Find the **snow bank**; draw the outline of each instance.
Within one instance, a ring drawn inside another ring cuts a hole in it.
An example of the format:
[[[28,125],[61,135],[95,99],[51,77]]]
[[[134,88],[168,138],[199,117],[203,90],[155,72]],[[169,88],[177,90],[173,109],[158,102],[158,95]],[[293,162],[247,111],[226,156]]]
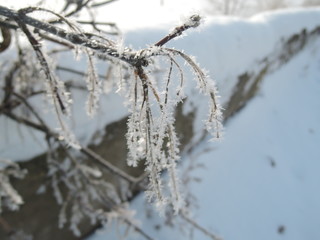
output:
[[[203,226],[227,240],[245,239],[250,240],[288,239],[292,240],[311,239],[320,239],[320,233],[318,225],[320,221],[320,195],[318,189],[320,178],[320,151],[319,147],[320,137],[320,97],[319,93],[320,85],[320,43],[319,39],[307,47],[284,66],[264,79],[260,92],[241,112],[232,119],[226,127],[225,139],[219,144],[205,143],[197,149],[199,163],[204,163],[206,167],[195,172],[196,176],[201,177],[202,183],[193,185],[192,192],[197,197],[200,208],[194,219]],[[211,68],[217,72],[223,71],[222,78],[228,73],[228,65],[232,74],[235,70],[242,71],[242,67],[250,67],[250,63],[272,50],[281,37],[287,37],[303,28],[312,29],[319,23],[319,9],[310,11],[292,11],[273,14],[264,14],[247,21],[221,19],[205,27],[204,34],[208,34],[221,47],[211,46],[208,38],[203,39],[205,44],[200,44],[196,47],[191,44],[196,34],[182,40],[188,42],[191,49],[200,51],[199,62],[209,65],[213,62],[217,64],[221,64],[221,68]],[[133,201],[132,208],[137,209],[137,214],[148,234],[158,239],[187,239],[174,229],[164,226],[155,212],[152,218],[145,217],[145,204],[142,196]],[[108,233],[98,233],[89,240],[112,239],[116,236],[112,229],[107,229]],[[201,240],[208,239],[200,233],[195,231],[194,239]],[[247,46],[247,50],[252,48],[250,60],[241,46]],[[226,65],[216,59],[217,54],[211,54],[213,50],[220,51],[219,55]],[[242,38],[245,43],[235,46],[237,36]],[[280,25],[288,22],[288,28]],[[139,235],[127,239],[139,239]],[[211,147],[214,151],[204,152]],[[176,44],[180,46],[180,39]]]

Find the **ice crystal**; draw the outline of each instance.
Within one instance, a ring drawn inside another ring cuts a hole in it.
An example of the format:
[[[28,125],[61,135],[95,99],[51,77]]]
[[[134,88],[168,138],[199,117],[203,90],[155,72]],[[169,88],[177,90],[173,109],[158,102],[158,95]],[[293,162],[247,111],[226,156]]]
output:
[[[12,162],[8,160],[6,160],[0,159],[0,163],[4,165],[3,168],[0,168],[0,214],[3,208],[7,208],[11,210],[16,210],[24,203],[22,198],[18,193],[13,187],[10,182],[9,178],[13,176],[13,177],[18,178],[23,178],[27,172],[20,169],[18,164]]]
[[[90,50],[86,50],[88,58],[88,70],[86,82],[87,82],[87,86],[89,93],[88,99],[86,103],[87,114],[91,117],[93,117],[96,113],[98,108],[98,104],[101,92],[101,83],[98,76],[97,72],[95,68],[94,60],[91,55],[89,51]]]

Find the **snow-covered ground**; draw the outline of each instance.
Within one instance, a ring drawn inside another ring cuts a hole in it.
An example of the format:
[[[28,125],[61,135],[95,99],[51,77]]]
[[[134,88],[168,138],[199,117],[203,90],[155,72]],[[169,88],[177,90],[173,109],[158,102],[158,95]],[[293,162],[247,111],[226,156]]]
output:
[[[206,168],[197,170],[193,173],[202,179],[202,183],[195,183],[191,188],[198,201],[199,209],[193,212],[198,223],[227,240],[284,239],[296,240],[307,239],[320,239],[320,231],[318,226],[320,221],[320,195],[318,191],[320,162],[320,94],[320,43],[318,39],[297,55],[287,64],[265,78],[258,95],[238,114],[229,121],[225,131],[224,141],[216,143],[205,142],[196,150],[199,154],[197,161],[205,164]],[[194,33],[187,37],[171,43],[197,56],[198,62],[211,71],[223,90],[230,91],[224,85],[228,80],[252,66],[255,62],[274,50],[282,37],[287,37],[296,32],[300,32],[303,28],[312,29],[319,23],[320,9],[309,11],[291,11],[263,14],[247,20],[220,18],[213,20],[199,33]],[[147,218],[144,199],[142,194],[132,204],[131,209],[137,209],[137,219],[141,220],[143,229],[156,239],[187,239],[178,230],[163,225],[162,220],[155,212],[152,218]],[[109,227],[105,233],[98,233],[89,240],[115,239],[117,233]],[[194,240],[208,239],[202,233],[195,231]],[[127,239],[142,239],[137,235]],[[211,147],[212,151],[203,151]],[[147,36],[153,35],[147,32]]]

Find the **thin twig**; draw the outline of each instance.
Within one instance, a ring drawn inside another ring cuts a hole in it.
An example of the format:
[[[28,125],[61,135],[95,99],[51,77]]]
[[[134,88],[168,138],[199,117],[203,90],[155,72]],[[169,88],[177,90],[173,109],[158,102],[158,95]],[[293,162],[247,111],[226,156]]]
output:
[[[0,52],[2,52],[6,50],[10,45],[11,41],[11,33],[9,29],[5,27],[1,26],[0,26],[2,37],[2,42],[0,42]]]
[[[82,146],[80,150],[81,152],[105,166],[108,170],[126,180],[129,182],[134,184],[138,182],[138,179],[129,175],[123,171],[116,167],[96,153],[88,148]]]
[[[118,0],[105,0],[107,1],[103,1],[99,3],[96,3],[92,4],[91,8],[92,7],[97,7],[111,3],[116,1]]]
[[[69,68],[61,66],[57,66],[56,68],[57,70],[69,72],[77,75],[83,76],[87,76],[87,73],[80,71],[79,71]],[[99,74],[98,76],[103,79],[107,77],[106,76]]]
[[[109,162],[99,155],[88,148],[83,146],[80,146],[80,152],[81,152],[92,159],[98,162],[112,173],[122,178],[135,185],[140,183],[141,179],[133,177],[115,166]],[[20,117],[13,113],[9,111],[5,111],[4,114],[11,119],[17,121],[17,122],[45,133],[47,135],[52,137],[57,141],[61,141],[59,140],[59,136],[58,134],[53,132],[50,128],[45,125],[39,124],[22,117]]]
[[[200,231],[207,236],[214,240],[221,240],[223,239],[215,235],[200,225],[195,221],[189,217],[182,211],[178,214],[184,219],[184,220]]]
[[[194,28],[199,26],[201,18],[199,15],[192,15],[189,19],[189,21],[182,25],[175,28],[172,32],[156,43],[153,45],[158,46],[162,46],[172,39],[182,35],[183,32],[190,28]]]

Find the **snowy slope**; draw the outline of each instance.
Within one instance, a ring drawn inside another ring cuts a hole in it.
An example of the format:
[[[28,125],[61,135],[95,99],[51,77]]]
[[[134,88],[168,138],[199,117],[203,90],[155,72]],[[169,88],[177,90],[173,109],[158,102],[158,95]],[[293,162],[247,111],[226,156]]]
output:
[[[316,42],[283,68],[266,78],[260,93],[226,128],[226,136],[224,142],[217,146],[217,150],[200,158],[207,166],[206,171],[202,171],[201,175],[204,181],[200,187],[193,188],[199,200],[200,209],[198,213],[200,222],[212,227],[226,239],[319,239],[320,233],[318,226],[320,219],[320,195],[317,187],[320,182],[318,171],[320,167],[320,123],[319,93],[320,81],[320,56],[319,51],[320,41]],[[286,231],[282,234],[277,233],[277,227],[284,226]]]
[[[205,143],[196,151],[200,154],[197,161],[205,164],[206,168],[193,172],[203,180],[193,185],[192,191],[198,200],[199,209],[195,211],[195,219],[203,226],[227,240],[266,240],[286,239],[290,240],[313,239],[320,239],[320,197],[318,186],[320,182],[320,150],[319,146],[320,140],[320,40],[318,39],[281,68],[265,78],[258,95],[226,125],[225,139],[219,143]],[[247,68],[263,55],[269,53],[276,45],[278,40],[300,30],[304,27],[311,29],[319,22],[320,13],[319,9],[309,12],[291,12],[261,15],[245,22],[234,19],[224,19],[220,22],[214,21],[210,27],[204,28],[199,36],[206,44],[191,45],[195,38],[193,34],[172,44],[182,45],[190,52],[197,51],[198,61],[207,68],[213,69],[220,85],[223,86],[222,79],[228,79],[228,74],[236,74]],[[142,195],[132,203],[132,208],[137,210],[137,218],[142,220],[142,225],[146,232],[157,239],[187,239],[177,231],[160,224],[162,220],[155,216],[150,219],[145,216],[145,203]],[[89,240],[115,239],[110,227],[106,235],[99,233]],[[208,239],[203,234],[195,231],[194,240]],[[213,151],[200,153],[210,147]],[[138,235],[129,239],[142,239]]]

